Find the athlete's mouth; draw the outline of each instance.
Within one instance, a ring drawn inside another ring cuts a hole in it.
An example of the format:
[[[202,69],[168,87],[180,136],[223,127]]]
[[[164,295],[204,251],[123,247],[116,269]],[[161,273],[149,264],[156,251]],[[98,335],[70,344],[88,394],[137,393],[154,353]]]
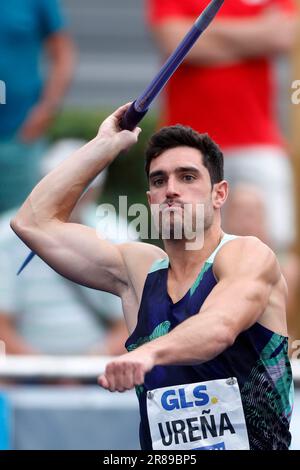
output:
[[[160,209],[161,211],[177,209],[182,209],[184,208],[184,204],[180,202],[172,202],[168,201],[170,202],[166,202],[160,205]]]

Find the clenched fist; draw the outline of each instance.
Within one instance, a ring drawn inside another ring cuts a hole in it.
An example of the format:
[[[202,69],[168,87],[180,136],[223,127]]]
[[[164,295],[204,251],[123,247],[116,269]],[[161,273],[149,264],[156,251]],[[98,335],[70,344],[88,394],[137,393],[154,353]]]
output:
[[[121,392],[132,389],[136,386],[144,384],[145,375],[154,367],[154,359],[151,353],[147,351],[147,353],[140,352],[137,350],[121,356],[109,363],[106,367],[104,374],[99,377],[98,382],[100,386],[112,392],[116,391]]]

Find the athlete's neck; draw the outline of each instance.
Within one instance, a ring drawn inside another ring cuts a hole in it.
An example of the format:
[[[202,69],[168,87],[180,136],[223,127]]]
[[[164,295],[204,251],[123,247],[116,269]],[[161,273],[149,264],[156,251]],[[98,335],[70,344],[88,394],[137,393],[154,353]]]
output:
[[[186,275],[190,275],[195,270],[197,270],[214,251],[222,240],[224,233],[220,226],[213,225],[204,232],[204,239],[201,247],[197,249],[191,250],[187,250],[187,244],[192,242],[184,239],[180,240],[166,240],[164,244],[166,253],[167,253],[170,261],[170,270],[174,278],[181,279]]]

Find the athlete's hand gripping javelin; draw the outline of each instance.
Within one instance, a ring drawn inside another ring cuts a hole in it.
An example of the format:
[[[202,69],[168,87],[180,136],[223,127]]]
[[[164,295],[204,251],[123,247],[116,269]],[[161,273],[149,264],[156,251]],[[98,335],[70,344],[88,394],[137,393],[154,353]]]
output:
[[[132,103],[128,103],[119,108],[112,114],[104,120],[99,129],[97,138],[103,139],[113,139],[117,149],[119,149],[119,152],[126,151],[132,146],[137,143],[141,128],[137,127],[132,131],[126,130],[122,130],[120,126],[120,122],[122,118],[130,107]]]

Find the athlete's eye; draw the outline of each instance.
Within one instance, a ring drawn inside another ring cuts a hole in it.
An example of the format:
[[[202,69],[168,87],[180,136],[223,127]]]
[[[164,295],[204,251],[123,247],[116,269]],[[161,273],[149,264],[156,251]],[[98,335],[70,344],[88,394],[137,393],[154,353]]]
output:
[[[153,186],[158,187],[162,185],[164,181],[162,178],[158,178],[160,179],[157,179],[152,182]]]
[[[183,175],[183,180],[187,182],[193,182],[191,181],[195,180],[195,176],[187,174],[188,175]]]

